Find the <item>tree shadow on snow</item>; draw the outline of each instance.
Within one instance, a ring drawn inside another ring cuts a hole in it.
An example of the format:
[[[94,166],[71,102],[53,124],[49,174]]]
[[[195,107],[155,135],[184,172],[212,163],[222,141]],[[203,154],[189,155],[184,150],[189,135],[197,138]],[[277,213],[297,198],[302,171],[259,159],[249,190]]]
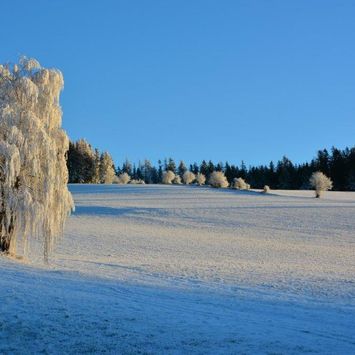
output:
[[[100,216],[104,215],[111,216],[120,216],[128,214],[134,212],[136,212],[136,208],[119,208],[100,206],[76,206],[75,212],[72,214],[77,216],[84,215],[95,215]]]

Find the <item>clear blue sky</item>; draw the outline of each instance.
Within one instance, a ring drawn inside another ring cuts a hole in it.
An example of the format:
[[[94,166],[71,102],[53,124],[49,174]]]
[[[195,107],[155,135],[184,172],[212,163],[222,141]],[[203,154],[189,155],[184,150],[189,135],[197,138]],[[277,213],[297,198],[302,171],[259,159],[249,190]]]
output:
[[[49,0],[17,1],[1,1],[0,39],[0,62],[15,61],[21,53],[37,59],[45,66],[59,68],[64,73],[65,87],[61,101],[64,113],[63,125],[72,139],[85,138],[95,147],[111,152],[116,162],[122,162],[126,157],[134,161],[146,158],[153,160],[170,156],[190,162],[208,159],[238,163],[243,159],[248,164],[268,163],[285,155],[297,162],[307,160],[314,156],[318,148],[336,146],[355,145],[355,1],[332,0],[259,0],[230,1],[216,0],[155,1],[103,0],[99,1]]]

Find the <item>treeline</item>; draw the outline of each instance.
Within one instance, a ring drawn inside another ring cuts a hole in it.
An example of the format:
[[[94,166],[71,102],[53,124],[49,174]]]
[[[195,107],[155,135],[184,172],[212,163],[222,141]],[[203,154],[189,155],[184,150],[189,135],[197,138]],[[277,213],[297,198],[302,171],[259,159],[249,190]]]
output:
[[[320,171],[331,178],[333,182],[333,190],[355,190],[355,147],[342,150],[333,147],[329,153],[327,149],[319,150],[316,157],[309,162],[299,164],[295,164],[285,156],[276,163],[272,162],[268,165],[252,166],[247,167],[243,162],[239,165],[235,165],[228,162],[215,164],[211,161],[203,160],[200,164],[194,163],[187,166],[182,160],[178,164],[171,158],[159,161],[156,167],[148,159],[136,165],[127,160],[120,166],[115,167],[110,155],[106,152],[101,154],[97,149],[93,149],[84,139],[70,144],[68,155],[69,183],[107,183],[118,182],[117,177],[123,173],[127,173],[133,181],[141,181],[147,184],[154,184],[161,183],[164,171],[171,171],[182,178],[186,171],[190,171],[196,175],[199,173],[204,175],[208,180],[213,171],[223,171],[230,185],[236,178],[242,178],[248,182],[252,188],[262,188],[266,185],[273,189],[310,189],[309,179],[313,172]]]
[[[67,157],[67,163],[69,175],[69,183],[112,183],[116,175],[113,161],[109,153],[106,152],[100,153],[98,149],[94,150],[88,142],[83,139],[81,139],[76,142],[70,142]]]

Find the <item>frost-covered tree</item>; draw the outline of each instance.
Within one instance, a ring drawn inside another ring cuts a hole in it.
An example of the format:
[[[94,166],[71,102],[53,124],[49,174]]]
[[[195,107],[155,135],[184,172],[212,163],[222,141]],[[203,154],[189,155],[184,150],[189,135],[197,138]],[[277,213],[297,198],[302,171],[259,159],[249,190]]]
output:
[[[118,176],[116,175],[113,177],[112,184],[119,184],[120,183],[119,180]]]
[[[195,174],[189,171],[186,171],[183,175],[183,180],[185,184],[189,184],[193,182],[194,181],[196,177]]]
[[[204,174],[200,173],[199,172],[196,176],[196,181],[199,186],[200,184],[200,186],[205,184],[206,180],[206,178]]]
[[[128,183],[133,184],[144,185],[145,183],[145,181],[141,179],[133,179]]]
[[[95,149],[94,162],[94,166],[92,179],[92,183],[96,184],[100,183],[100,154],[98,149]]]
[[[64,83],[62,74],[59,70],[42,68],[36,60],[22,57],[17,65],[0,65],[0,251],[17,254],[17,245],[23,247],[23,254],[27,253],[29,242],[34,238],[40,239],[43,243],[44,258],[48,261],[48,256],[58,236],[62,234],[64,223],[69,213],[74,207],[72,196],[67,188],[68,174],[65,156],[69,146],[69,141],[67,135],[61,128],[62,112],[59,103],[59,95]]]
[[[315,191],[316,198],[320,198],[321,196],[322,191],[326,191],[331,189],[333,185],[332,180],[322,173],[323,172],[317,171],[319,172],[315,172],[311,175],[310,182],[311,186],[314,187]]]
[[[177,184],[178,185],[182,184],[181,179],[182,178],[178,175],[177,174],[173,180],[173,184]]]
[[[239,177],[240,178],[234,178],[232,186],[233,188],[241,190],[245,190],[248,189],[248,185],[243,178]],[[249,187],[250,189],[250,186]]]
[[[267,185],[265,185],[263,189],[264,194],[265,193],[269,193],[270,191],[270,187]]]
[[[113,180],[114,180],[115,174],[114,164],[112,159],[109,153],[105,152],[101,154],[99,170],[100,182],[106,184],[112,184]]]
[[[213,171],[210,176],[209,180],[209,184],[214,187],[219,188],[229,187],[227,186],[229,185],[227,179],[222,171]]]
[[[120,184],[128,184],[130,182],[131,178],[125,171],[124,173],[122,173],[118,176],[117,183]]]
[[[162,177],[162,183],[165,184],[172,184],[173,181],[175,177],[175,174],[170,170],[163,172]]]

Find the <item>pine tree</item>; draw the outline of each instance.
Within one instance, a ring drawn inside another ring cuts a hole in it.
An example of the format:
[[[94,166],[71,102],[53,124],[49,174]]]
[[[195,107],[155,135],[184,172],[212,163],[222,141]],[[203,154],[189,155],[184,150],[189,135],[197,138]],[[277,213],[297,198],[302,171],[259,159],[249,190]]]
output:
[[[94,182],[95,178],[96,171],[96,167],[95,154],[90,144],[84,139],[81,139],[74,143],[75,144],[70,144],[68,154],[68,159],[67,163],[69,171],[69,182],[74,183],[89,183]]]
[[[187,170],[187,168],[184,162],[182,161],[180,161],[178,168],[178,175],[182,178],[184,174]]]
[[[100,175],[100,182],[106,184],[112,184],[115,174],[114,164],[112,159],[109,153],[105,152],[101,154],[100,161],[100,167],[99,171]]]
[[[161,160],[158,160],[158,179],[157,183],[161,182],[162,181],[163,173],[163,169]]]
[[[95,149],[94,167],[94,172],[92,180],[92,183],[96,184],[100,183],[100,154],[98,149]]]
[[[206,174],[205,174],[207,179],[209,179],[210,175],[215,171],[215,167],[212,161],[211,160],[208,162],[208,166]]]
[[[205,160],[203,160],[200,166],[199,171],[199,172],[205,176],[207,176],[209,172],[208,167],[208,166]]]
[[[166,168],[167,172],[168,170],[173,172],[175,175],[176,170],[176,166],[175,161],[171,158],[169,158]]]
[[[152,170],[153,168],[151,163],[149,160],[145,159],[142,167],[142,171],[143,179],[145,182],[146,183],[151,184],[153,179],[152,174]]]
[[[197,175],[199,171],[199,167],[197,163],[196,162],[191,166],[190,167],[190,171],[196,175]]]
[[[127,174],[131,176],[132,174],[132,165],[131,163],[127,158],[123,164],[122,168],[122,172],[126,172]]]

